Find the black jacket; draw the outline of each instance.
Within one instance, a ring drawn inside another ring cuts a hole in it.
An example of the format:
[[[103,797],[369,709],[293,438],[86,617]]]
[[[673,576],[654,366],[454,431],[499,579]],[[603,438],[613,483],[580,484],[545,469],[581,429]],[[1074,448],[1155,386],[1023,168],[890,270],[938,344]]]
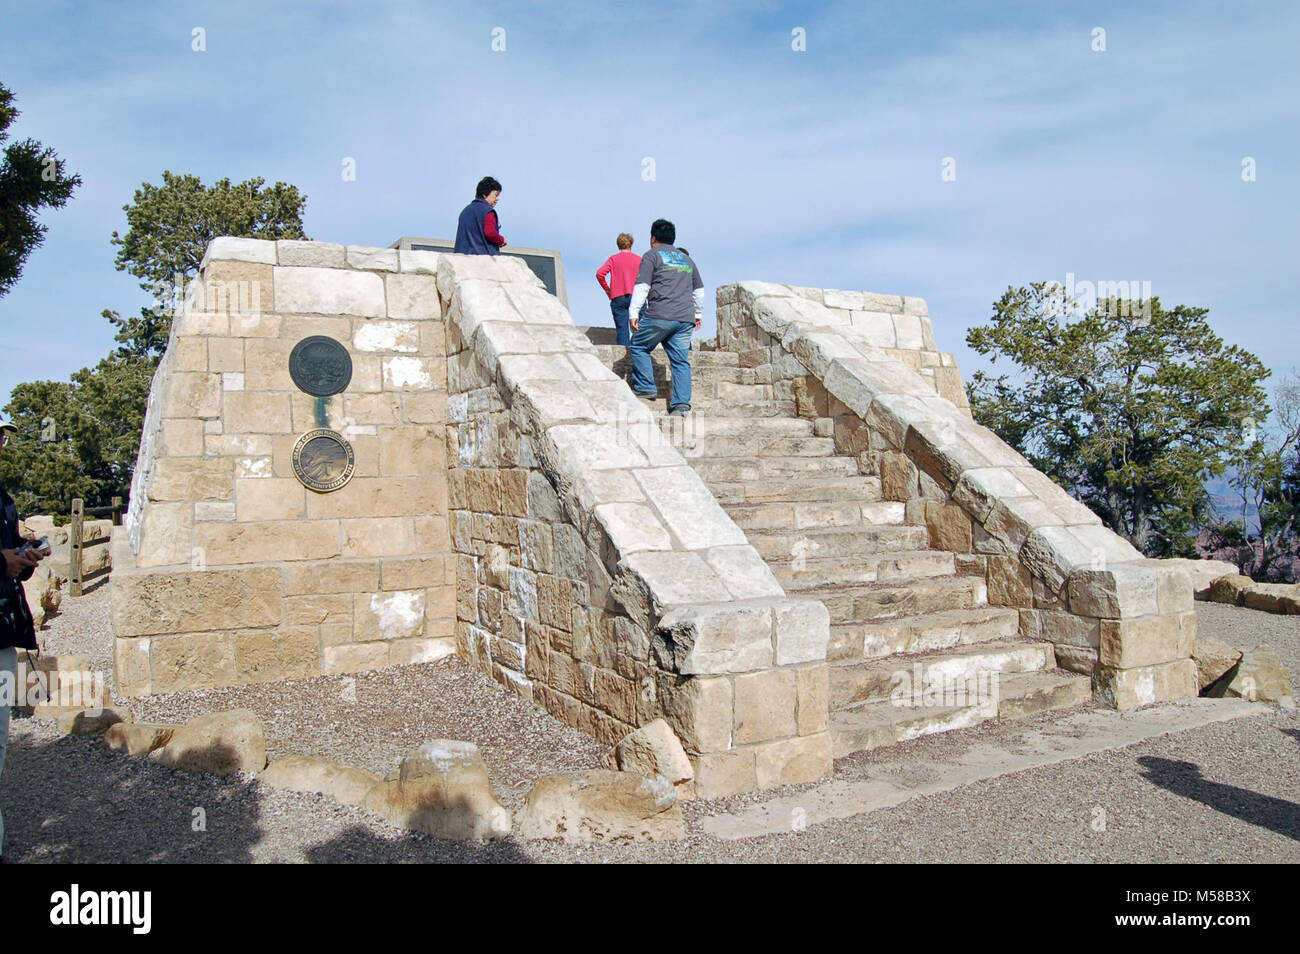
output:
[[[34,622],[21,583],[32,577],[35,567],[28,567],[19,578],[9,577],[0,564],[0,648],[18,647],[33,650],[38,649],[35,635]],[[0,549],[11,549],[21,546],[24,541],[19,536],[17,511],[14,501],[4,489],[0,487]]]

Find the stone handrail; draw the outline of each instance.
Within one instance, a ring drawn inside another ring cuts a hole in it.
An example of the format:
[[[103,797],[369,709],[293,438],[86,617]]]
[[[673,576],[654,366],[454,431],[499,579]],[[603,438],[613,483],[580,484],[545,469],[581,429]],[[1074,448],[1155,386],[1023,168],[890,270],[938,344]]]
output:
[[[1132,545],[1102,525],[1102,521],[941,392],[952,392],[950,378],[928,379],[918,371],[933,342],[901,340],[899,317],[929,325],[923,300],[744,281],[718,289],[719,348],[754,353],[747,363],[767,367],[772,380],[789,380],[812,401],[811,381],[836,421],[837,444],[856,449],[867,444],[864,463],[880,473],[887,498],[906,501],[909,521],[929,525],[934,546],[964,555],[985,573],[990,602],[1019,608],[1021,635],[1055,642],[1060,666],[1091,674],[1097,699],[1120,709],[1197,694],[1196,668],[1191,656],[1196,624],[1191,579],[1177,563],[1145,559]],[[904,361],[900,350],[917,351],[917,358]],[[940,358],[938,367],[956,366]]]
[[[438,275],[448,332],[448,419],[452,537],[458,556],[458,651],[504,685],[536,700],[558,717],[612,744],[636,726],[663,716],[675,728],[695,764],[701,794],[720,794],[822,777],[831,771],[825,662],[830,620],[822,603],[788,598],[774,575],[656,423],[654,416],[602,362],[559,301],[517,259],[443,255]]]

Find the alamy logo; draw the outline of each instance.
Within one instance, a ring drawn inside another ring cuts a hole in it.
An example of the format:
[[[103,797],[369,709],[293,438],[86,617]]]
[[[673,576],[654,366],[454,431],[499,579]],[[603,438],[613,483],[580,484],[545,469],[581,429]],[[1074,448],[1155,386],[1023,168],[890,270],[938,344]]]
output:
[[[151,891],[81,891],[78,884],[73,883],[69,891],[56,891],[51,896],[50,922],[54,925],[131,925],[134,934],[149,934],[151,927]]]

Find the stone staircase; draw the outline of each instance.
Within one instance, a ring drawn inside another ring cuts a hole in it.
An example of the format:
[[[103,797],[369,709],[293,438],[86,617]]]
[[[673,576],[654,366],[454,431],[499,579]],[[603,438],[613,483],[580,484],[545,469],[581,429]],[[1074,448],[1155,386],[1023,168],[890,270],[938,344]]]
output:
[[[1079,704],[1092,698],[1089,678],[1057,669],[1053,645],[1019,638],[1017,609],[989,606],[983,579],[962,574],[955,554],[931,548],[927,527],[906,524],[904,503],[882,500],[880,478],[860,474],[856,457],[836,454],[829,421],[798,418],[795,401],[778,398],[735,353],[713,350],[711,342],[696,339],[692,353],[692,415],[660,418],[661,429],[699,474],[791,595],[820,600],[830,612],[831,634],[827,652],[832,733],[835,757],[929,734]],[[613,344],[613,329],[585,329],[605,363],[627,380],[630,368],[625,348]],[[659,398],[645,402],[654,410],[665,413],[670,377],[662,349],[653,353]]]

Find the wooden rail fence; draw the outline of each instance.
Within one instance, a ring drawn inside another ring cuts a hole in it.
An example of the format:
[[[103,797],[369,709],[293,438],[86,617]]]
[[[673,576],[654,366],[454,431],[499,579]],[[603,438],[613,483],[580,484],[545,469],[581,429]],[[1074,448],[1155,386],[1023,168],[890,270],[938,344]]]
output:
[[[82,564],[83,549],[110,544],[111,536],[84,541],[83,524],[86,514],[95,517],[111,515],[113,524],[120,525],[123,508],[121,496],[114,496],[109,506],[85,508],[83,498],[76,498],[72,501],[69,534],[69,591],[71,596],[78,597],[83,594],[83,582],[110,573],[111,565],[107,565],[83,574]]]

